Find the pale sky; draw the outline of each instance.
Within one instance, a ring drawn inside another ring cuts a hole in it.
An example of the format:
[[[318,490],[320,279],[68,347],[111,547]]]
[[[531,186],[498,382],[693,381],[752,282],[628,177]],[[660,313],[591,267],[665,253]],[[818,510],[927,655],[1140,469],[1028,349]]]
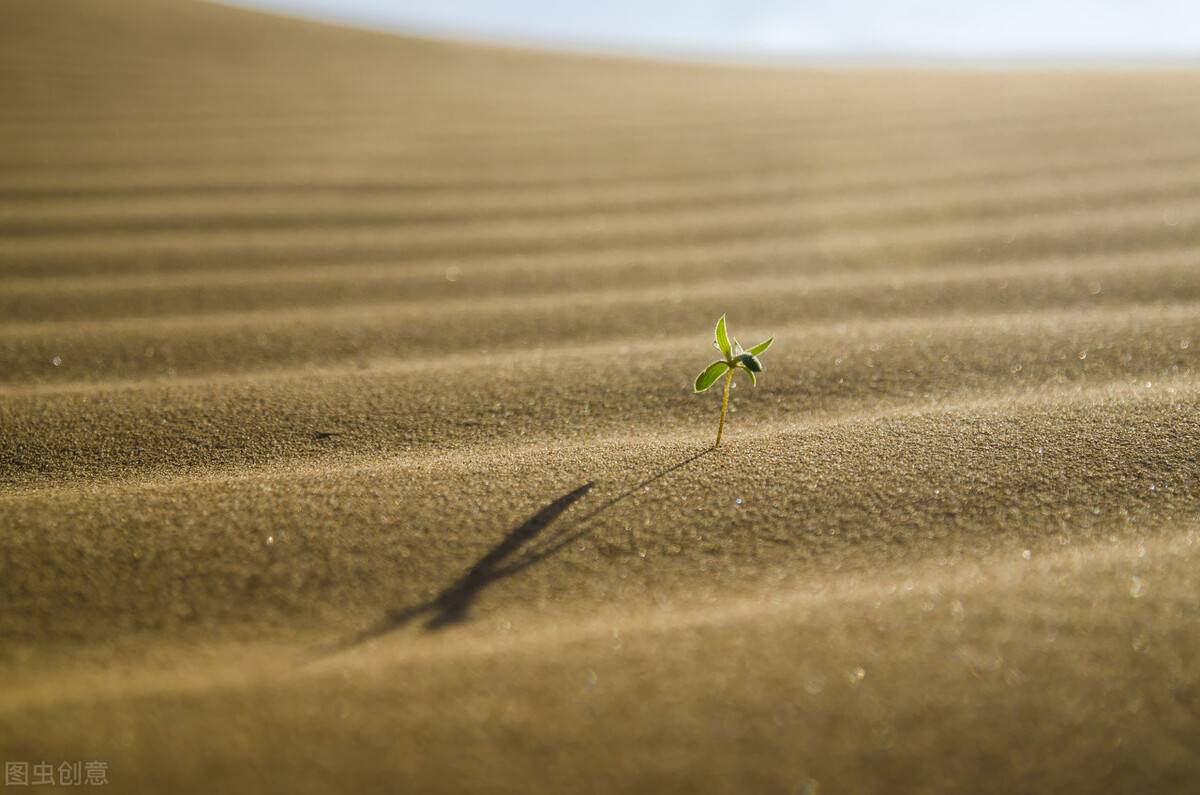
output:
[[[505,42],[674,55],[716,55],[753,57],[889,57],[993,59],[1200,59],[1200,0],[858,0],[549,0],[232,0],[237,4],[385,29]]]

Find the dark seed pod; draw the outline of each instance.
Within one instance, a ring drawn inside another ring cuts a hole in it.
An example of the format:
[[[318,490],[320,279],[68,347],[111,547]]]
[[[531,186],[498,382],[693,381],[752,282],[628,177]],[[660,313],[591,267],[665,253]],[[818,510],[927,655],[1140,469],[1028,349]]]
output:
[[[740,364],[750,371],[755,373],[762,372],[763,368],[761,363],[756,356],[749,353],[744,353],[735,358],[735,363]]]

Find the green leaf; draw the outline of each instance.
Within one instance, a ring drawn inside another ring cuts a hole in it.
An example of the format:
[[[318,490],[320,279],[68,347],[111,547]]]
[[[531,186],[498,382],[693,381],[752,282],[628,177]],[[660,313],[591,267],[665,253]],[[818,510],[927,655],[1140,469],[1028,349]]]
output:
[[[727,359],[732,357],[732,350],[726,327],[726,316],[723,314],[717,322],[715,330],[715,340],[721,352],[725,355]]]
[[[694,391],[698,393],[705,391],[721,376],[729,369],[729,365],[724,361],[718,361],[709,365],[696,379],[694,387]]]
[[[769,348],[773,341],[773,337],[772,337],[750,348],[747,352],[753,355],[758,355],[763,353]]]
[[[732,352],[735,357],[745,352],[745,349],[741,345],[736,339],[732,339]]]
[[[739,366],[743,368],[748,372],[755,373],[762,372],[763,367],[760,361],[752,353],[743,353],[734,360],[735,366]]]
[[[754,372],[743,366],[739,362],[739,366],[743,369],[751,379],[752,385],[756,387],[756,377]]]

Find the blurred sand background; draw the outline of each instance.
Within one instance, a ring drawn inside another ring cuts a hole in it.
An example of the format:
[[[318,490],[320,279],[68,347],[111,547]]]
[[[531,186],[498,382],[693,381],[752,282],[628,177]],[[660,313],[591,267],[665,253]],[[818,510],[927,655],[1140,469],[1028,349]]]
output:
[[[176,0],[5,1],[0,12],[0,755],[7,760],[107,760],[112,792],[1195,792],[1200,786],[1200,520],[1200,377],[1200,69],[761,69],[604,59],[409,39]],[[757,389],[739,383],[723,448],[710,453],[720,395],[691,395],[691,380],[711,359],[711,324],[722,311],[743,343],[776,335]]]

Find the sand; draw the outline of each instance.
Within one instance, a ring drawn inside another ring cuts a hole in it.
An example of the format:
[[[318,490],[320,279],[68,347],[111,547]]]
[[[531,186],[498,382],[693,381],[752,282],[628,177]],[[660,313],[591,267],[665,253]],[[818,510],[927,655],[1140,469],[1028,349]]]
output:
[[[394,37],[190,2],[8,0],[0,10],[0,755],[7,761],[105,761],[111,792],[498,792],[595,793],[1194,792],[1200,789],[1200,492],[1200,70],[1156,68],[746,68],[556,54]],[[691,394],[721,312],[744,343],[776,335],[757,387],[739,381],[723,447],[712,451],[720,394]]]

